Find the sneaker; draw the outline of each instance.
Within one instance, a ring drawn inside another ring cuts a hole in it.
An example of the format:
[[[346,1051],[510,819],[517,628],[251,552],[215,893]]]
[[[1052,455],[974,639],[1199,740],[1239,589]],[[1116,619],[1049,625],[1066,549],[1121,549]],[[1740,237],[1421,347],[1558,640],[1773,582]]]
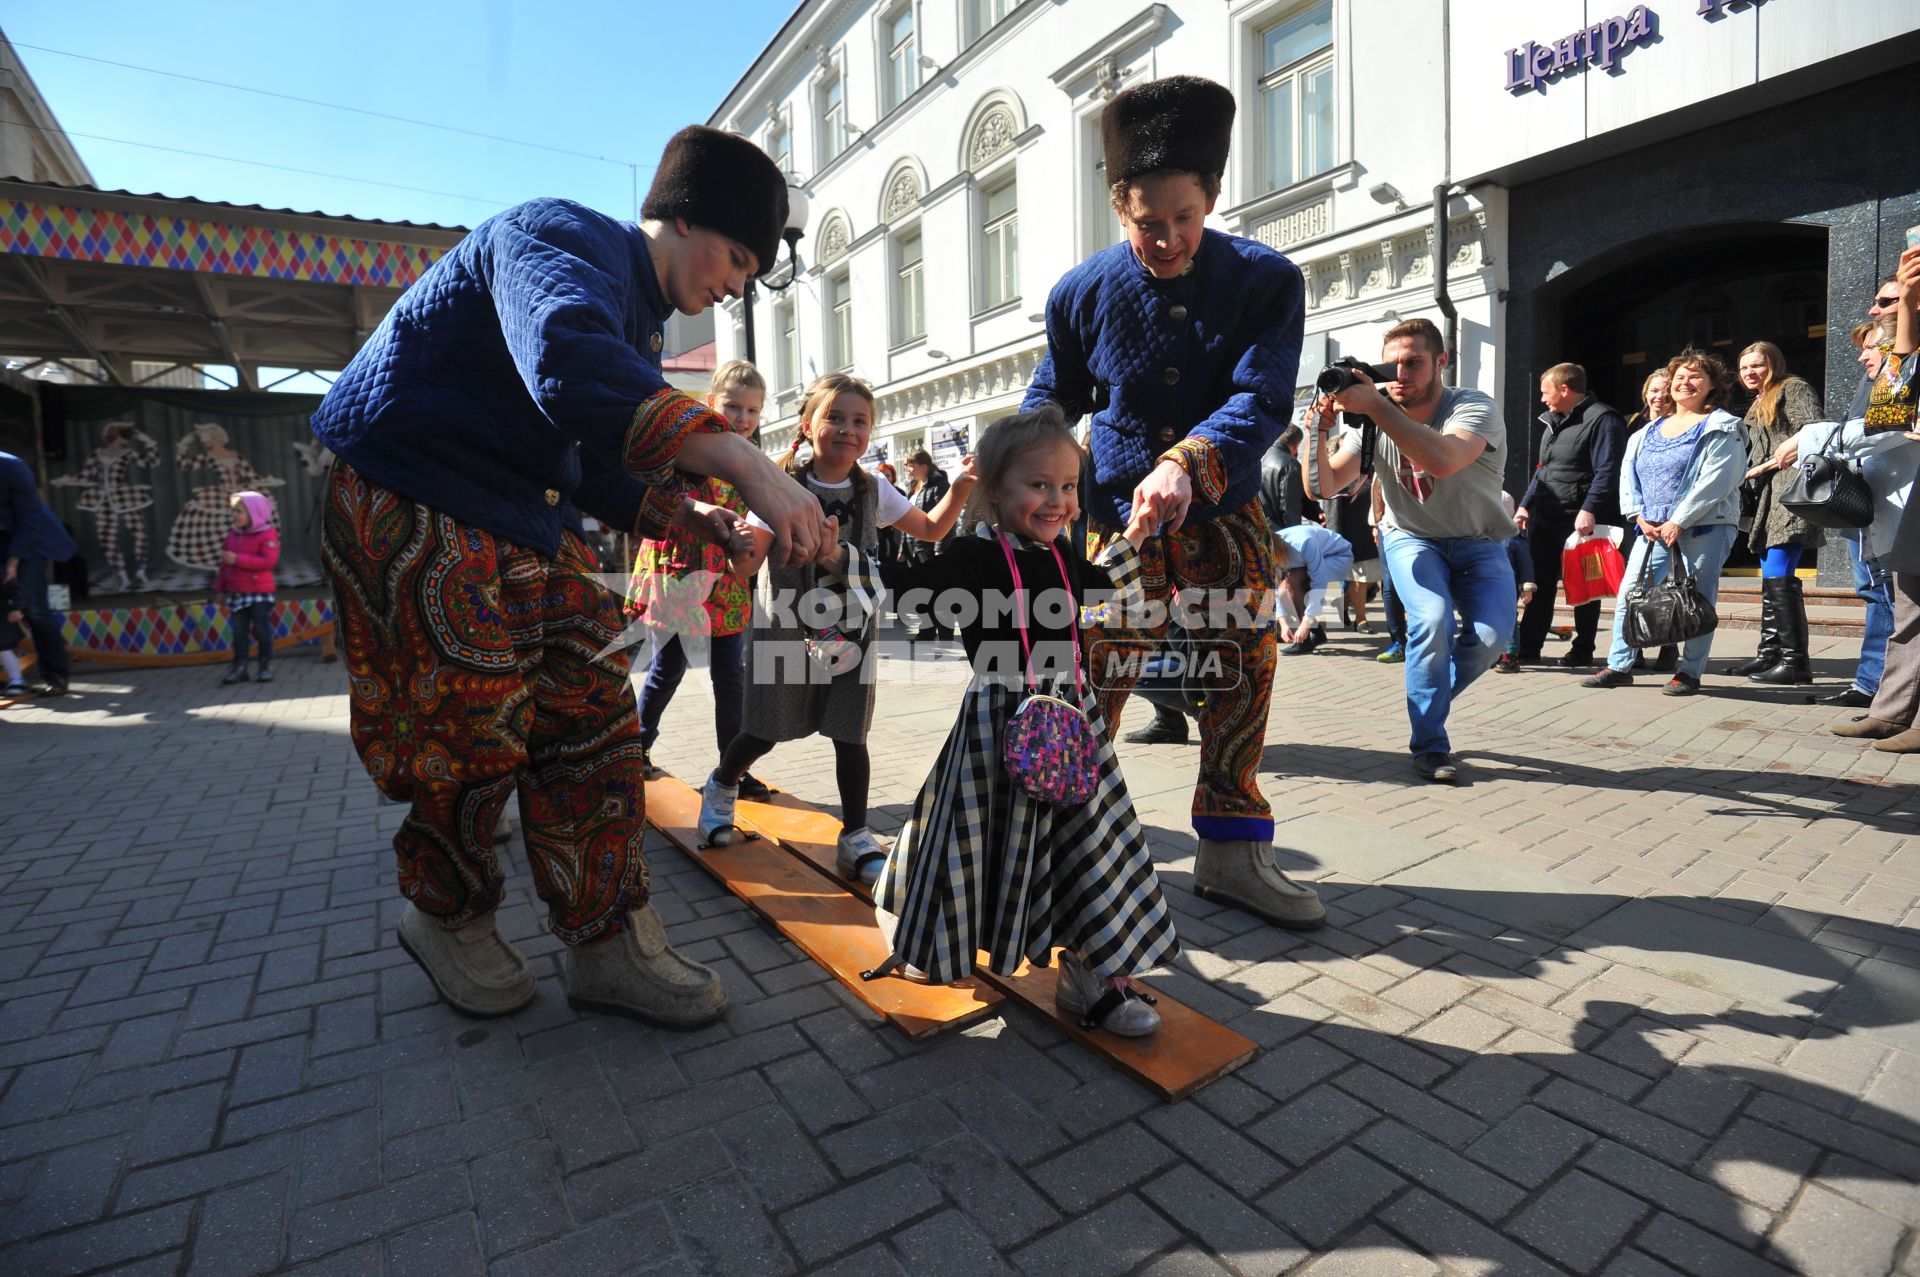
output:
[[[876,881],[889,853],[866,825],[855,829],[841,832],[836,844],[836,868],[847,879],[870,885]]]
[[[1676,672],[1662,690],[1664,695],[1673,696],[1688,696],[1697,694],[1700,689],[1700,679],[1683,672]]]
[[[1517,657],[1511,653],[1502,653],[1496,660],[1492,670],[1497,673],[1510,674],[1519,672],[1520,666]]]
[[[27,683],[22,680],[13,680],[0,687],[0,695],[9,696],[24,696],[28,694],[30,689]]]
[[[1434,783],[1456,783],[1458,776],[1457,769],[1449,754],[1442,751],[1434,751],[1418,755],[1414,760],[1416,771],[1423,780]]]
[[[1059,954],[1055,1004],[1063,1011],[1081,1017],[1080,1026],[1083,1030],[1099,1029],[1125,1037],[1139,1037],[1153,1033],[1160,1025],[1160,1016],[1153,1006],[1153,1000],[1129,980],[1112,981],[1101,977],[1087,968],[1073,951],[1064,950]]]
[[[703,785],[701,793],[701,807],[696,827],[704,846],[723,847],[734,841],[738,832],[734,823],[738,789],[736,785],[724,785],[711,774]]]
[[[1377,655],[1376,662],[1390,664],[1400,664],[1406,661],[1406,652],[1404,644],[1396,642]]]
[[[269,683],[274,681],[274,675],[270,666],[263,666],[259,668],[256,677],[256,681],[260,683]]]
[[[1629,672],[1606,668],[1596,674],[1581,680],[1581,686],[1589,688],[1614,688],[1628,686],[1633,683],[1633,676]]]
[[[742,777],[737,787],[738,798],[754,801],[764,801],[771,797],[773,790],[765,783],[749,773],[745,773]]]
[[[230,685],[249,681],[249,676],[245,668],[236,666],[229,669],[225,676],[220,680],[222,685]]]

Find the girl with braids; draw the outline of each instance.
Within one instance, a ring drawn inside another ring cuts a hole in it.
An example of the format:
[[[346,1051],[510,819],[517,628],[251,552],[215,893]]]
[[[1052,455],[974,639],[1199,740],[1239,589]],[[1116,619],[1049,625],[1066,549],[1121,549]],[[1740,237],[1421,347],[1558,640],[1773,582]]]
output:
[[[951,531],[974,481],[964,476],[931,511],[916,509],[904,494],[858,467],[872,436],[873,393],[863,381],[838,372],[816,379],[807,391],[785,467],[820,503],[831,531],[823,558],[838,562],[844,545],[847,566],[833,585],[820,582],[817,564],[768,568],[764,606],[755,606],[746,653],[748,680],[743,728],[703,786],[699,831],[709,845],[726,845],[734,836],[733,814],[742,778],[777,742],[821,734],[834,741],[843,826],[837,842],[839,868],[864,882],[873,882],[887,854],[866,823],[871,764],[866,744],[876,692],[864,659],[873,637],[874,595],[878,587],[878,532],[892,526],[908,536],[935,542]],[[771,535],[754,518],[756,548],[736,557],[736,572],[750,578],[757,570]],[[841,617],[841,625],[815,624],[814,605],[827,605]]]

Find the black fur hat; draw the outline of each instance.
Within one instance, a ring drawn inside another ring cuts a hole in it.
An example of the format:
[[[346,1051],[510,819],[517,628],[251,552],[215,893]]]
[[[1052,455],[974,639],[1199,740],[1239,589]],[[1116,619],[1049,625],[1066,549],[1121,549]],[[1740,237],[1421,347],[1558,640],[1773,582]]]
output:
[[[642,208],[642,218],[665,221],[677,218],[730,237],[755,253],[762,275],[775,266],[789,210],[786,178],[772,160],[754,143],[736,134],[693,124],[676,133],[668,142]]]
[[[1118,94],[1101,113],[1101,128],[1107,181],[1118,182],[1155,170],[1176,170],[1217,177],[1223,174],[1228,156],[1236,102],[1227,87],[1198,76],[1172,76],[1144,83]]]

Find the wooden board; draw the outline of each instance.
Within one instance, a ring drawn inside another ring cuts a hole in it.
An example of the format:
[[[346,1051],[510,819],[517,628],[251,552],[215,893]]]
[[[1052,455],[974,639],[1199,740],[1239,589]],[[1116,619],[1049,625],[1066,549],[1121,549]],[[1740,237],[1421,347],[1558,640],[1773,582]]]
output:
[[[784,792],[776,791],[765,801],[741,800],[736,807],[736,815],[838,886],[866,902],[872,902],[871,887],[842,875],[837,864],[837,840],[841,827],[839,819]]]
[[[986,969],[987,954],[981,953],[976,978],[1053,1022],[1113,1065],[1172,1102],[1248,1062],[1258,1050],[1253,1041],[1141,982],[1156,998],[1163,1025],[1155,1034],[1137,1040],[1079,1028],[1079,1016],[1059,1012],[1054,1001],[1057,966],[1037,970],[1024,963],[1013,977],[1001,977]],[[766,802],[740,802],[736,810],[765,836],[777,840],[797,859],[843,889],[870,900],[870,888],[842,877],[837,868],[835,842],[840,826],[837,819],[785,793],[777,793]]]
[[[971,979],[942,987],[894,977],[863,982],[859,973],[883,962],[891,951],[877,924],[871,906],[825,879],[771,839],[745,840],[723,847],[700,851],[697,826],[700,794],[673,777],[646,782],[647,821],[770,922],[806,954],[910,1038],[918,1039],[977,1020],[1002,1003],[1004,995]],[[742,815],[739,826],[746,831],[751,825]]]
[[[982,954],[978,978],[1034,1012],[1048,1018],[1095,1053],[1169,1101],[1176,1101],[1247,1063],[1256,1053],[1258,1044],[1155,989],[1145,981],[1137,982],[1155,995],[1162,1022],[1157,1032],[1142,1038],[1127,1038],[1104,1032],[1081,1030],[1078,1016],[1060,1011],[1054,1002],[1058,957],[1054,966],[1038,970],[1025,962],[1011,978],[994,974],[985,967],[986,954]]]

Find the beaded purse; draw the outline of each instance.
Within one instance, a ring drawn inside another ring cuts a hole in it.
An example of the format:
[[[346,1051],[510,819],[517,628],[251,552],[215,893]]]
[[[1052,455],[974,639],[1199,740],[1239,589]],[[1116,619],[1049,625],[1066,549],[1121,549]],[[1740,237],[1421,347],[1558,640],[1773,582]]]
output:
[[[1031,646],[1025,618],[1016,607],[1028,691],[1005,726],[1001,747],[1002,764],[1015,784],[1034,799],[1056,805],[1084,803],[1093,794],[1098,778],[1099,738],[1079,706],[1038,691],[1031,668]],[[1076,608],[1070,616],[1075,684],[1080,699],[1084,700]],[[999,537],[1013,580],[1017,600],[1023,584],[1008,540]],[[1064,584],[1071,595],[1071,583],[1057,545],[1051,547]]]

